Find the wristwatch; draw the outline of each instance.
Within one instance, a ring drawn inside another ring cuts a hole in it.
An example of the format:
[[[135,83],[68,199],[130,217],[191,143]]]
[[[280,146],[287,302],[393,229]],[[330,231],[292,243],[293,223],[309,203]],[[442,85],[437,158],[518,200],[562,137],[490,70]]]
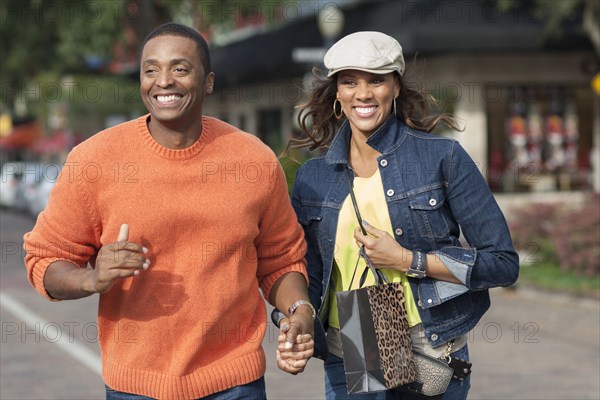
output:
[[[288,314],[289,316],[293,315],[295,311],[299,306],[303,305],[308,306],[311,310],[312,315],[313,319],[316,317],[316,311],[312,304],[309,301],[305,300],[298,300],[289,307]]]
[[[426,277],[426,271],[427,263],[426,254],[418,251],[413,251],[413,259],[411,264],[407,272],[405,276],[420,279]]]

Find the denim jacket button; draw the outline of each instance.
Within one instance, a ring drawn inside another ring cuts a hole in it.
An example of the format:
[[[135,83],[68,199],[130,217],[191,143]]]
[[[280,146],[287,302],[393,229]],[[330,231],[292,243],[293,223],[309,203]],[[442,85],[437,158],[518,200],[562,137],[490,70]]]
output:
[[[395,231],[396,235],[400,236],[403,235],[403,230],[401,228],[397,228]]]
[[[435,206],[437,204],[437,200],[433,198],[429,200],[430,207],[431,206]]]
[[[438,339],[438,335],[436,334],[432,334],[431,336],[431,340],[434,341],[436,341]]]
[[[432,299],[428,299],[427,302],[429,304],[430,304],[434,301]]]
[[[388,165],[388,161],[386,159],[382,159],[380,162],[380,166],[385,167]]]
[[[393,196],[395,192],[394,191],[393,189],[388,189],[386,193],[389,197]]]

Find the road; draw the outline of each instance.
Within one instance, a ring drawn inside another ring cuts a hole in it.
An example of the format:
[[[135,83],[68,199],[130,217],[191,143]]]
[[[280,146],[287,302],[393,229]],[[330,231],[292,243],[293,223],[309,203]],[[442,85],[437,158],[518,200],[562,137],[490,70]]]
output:
[[[515,399],[528,400],[600,399],[600,306],[598,301],[576,299],[558,294],[548,294],[521,289],[513,290],[497,289],[492,292],[492,308],[470,334],[469,343],[473,369],[470,399],[481,400]],[[52,303],[42,299],[29,285],[23,263],[22,236],[35,222],[30,218],[3,211],[0,215],[1,262],[0,271],[0,319],[2,327],[0,349],[0,399],[101,399],[105,396],[99,370],[100,354],[97,344],[96,317],[97,299],[93,297],[81,300]],[[289,376],[279,371],[275,365],[276,329],[270,324],[264,343],[268,363],[266,376],[268,399],[323,399],[322,362],[312,359],[306,371],[298,376]]]

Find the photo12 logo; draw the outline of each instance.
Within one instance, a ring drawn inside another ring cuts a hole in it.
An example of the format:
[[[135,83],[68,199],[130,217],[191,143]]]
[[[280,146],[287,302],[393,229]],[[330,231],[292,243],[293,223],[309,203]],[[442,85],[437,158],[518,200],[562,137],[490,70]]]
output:
[[[98,333],[98,327],[96,322],[88,322],[84,323],[80,322],[37,322],[32,326],[22,322],[3,321],[1,325],[1,336],[2,344],[10,343],[15,340],[21,343],[39,343],[43,342],[52,343],[56,343],[62,341],[73,343],[78,340],[88,343],[97,343],[99,338]],[[138,338],[139,326],[134,322],[127,321],[115,323],[112,333],[112,339],[117,343],[138,343]]]

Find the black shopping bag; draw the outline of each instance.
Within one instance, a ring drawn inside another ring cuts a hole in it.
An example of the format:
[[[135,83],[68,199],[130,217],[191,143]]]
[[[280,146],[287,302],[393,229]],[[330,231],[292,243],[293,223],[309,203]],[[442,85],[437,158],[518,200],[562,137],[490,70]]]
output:
[[[359,259],[364,258],[367,266],[360,280],[359,289],[337,292],[336,295],[346,381],[348,394],[376,392],[401,386],[415,381],[416,373],[415,366],[412,360],[412,345],[409,330],[402,283],[390,283],[385,275],[373,265],[363,245],[359,252]],[[350,195],[356,216],[363,235],[367,236],[355,196],[350,172],[346,170],[346,176],[350,191]],[[374,275],[376,286],[362,287],[369,271]],[[359,264],[358,260],[349,287],[351,288]]]
[[[353,290],[338,292],[336,294],[347,389],[349,394],[375,392],[397,387],[414,381],[416,372],[412,360],[412,348],[406,313],[402,283],[383,283],[381,278],[383,274],[378,270],[377,285]]]

